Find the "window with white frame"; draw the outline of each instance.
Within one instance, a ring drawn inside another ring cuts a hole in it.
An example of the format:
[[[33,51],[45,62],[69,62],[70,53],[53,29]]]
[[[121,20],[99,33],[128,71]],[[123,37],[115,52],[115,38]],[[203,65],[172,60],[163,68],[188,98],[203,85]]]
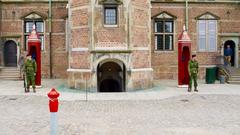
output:
[[[164,51],[172,51],[174,48],[174,22],[173,17],[167,14],[167,13],[163,13],[159,15],[155,18],[154,26],[155,44],[155,50]]]
[[[198,50],[201,52],[216,52],[217,50],[217,21],[214,16],[213,16],[209,14],[205,14],[205,15],[200,16],[197,24],[198,30]]]
[[[44,42],[44,22],[42,18],[38,15],[34,13],[32,14],[31,14],[24,18],[24,49],[27,50],[28,50],[27,41],[27,39],[31,32],[33,27],[33,25],[35,25],[37,33],[38,33],[41,41],[41,50],[44,50],[45,47]]]

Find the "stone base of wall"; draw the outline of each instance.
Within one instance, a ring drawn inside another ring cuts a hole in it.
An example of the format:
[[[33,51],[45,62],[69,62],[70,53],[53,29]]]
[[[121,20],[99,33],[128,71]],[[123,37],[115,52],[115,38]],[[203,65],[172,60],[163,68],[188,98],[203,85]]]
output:
[[[84,72],[68,71],[68,87],[74,89],[76,89],[85,90],[87,87],[88,89],[92,86],[90,85],[91,83],[90,79],[92,74],[90,73],[92,72]]]
[[[137,72],[131,72],[131,75],[128,76],[129,78],[127,82],[127,91],[137,90],[144,89],[152,88],[153,86],[153,72],[151,71],[139,71]]]
[[[97,89],[97,79],[96,72],[86,72],[72,71],[68,71],[68,87],[71,88],[75,89],[84,90],[87,88],[87,89],[95,92],[99,91]],[[152,71],[137,71],[133,72],[126,72],[126,84],[125,82],[126,87],[126,91],[130,91],[144,89],[151,88],[153,85],[153,75]]]
[[[164,79],[172,79],[177,80],[178,78],[178,68],[177,66],[173,67],[169,67],[159,66],[160,67],[155,67],[153,68],[153,72],[154,80],[157,79],[155,80]],[[206,68],[210,67],[214,67],[216,65],[209,65],[205,66],[200,66],[199,68],[198,79],[205,79],[206,73]]]

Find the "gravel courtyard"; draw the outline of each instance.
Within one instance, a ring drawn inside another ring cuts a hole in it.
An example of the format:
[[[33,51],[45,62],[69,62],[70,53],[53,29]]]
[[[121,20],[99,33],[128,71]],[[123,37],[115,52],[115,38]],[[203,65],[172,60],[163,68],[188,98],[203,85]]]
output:
[[[178,96],[160,100],[138,100],[100,101],[60,101],[60,106],[58,114],[58,134],[61,135],[240,135],[240,95],[222,95],[206,94],[202,95],[198,93],[193,93],[191,94]],[[48,99],[46,96],[24,95],[9,96],[0,95],[0,135],[48,135],[50,132],[50,114],[48,108]]]

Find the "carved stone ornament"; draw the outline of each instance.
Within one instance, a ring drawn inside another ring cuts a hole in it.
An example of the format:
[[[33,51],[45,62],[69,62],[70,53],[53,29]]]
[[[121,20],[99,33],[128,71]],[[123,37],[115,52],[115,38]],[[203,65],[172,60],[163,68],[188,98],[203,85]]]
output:
[[[122,0],[100,0],[99,3],[100,4],[113,4],[111,5],[115,4],[113,5],[118,5],[122,4]]]

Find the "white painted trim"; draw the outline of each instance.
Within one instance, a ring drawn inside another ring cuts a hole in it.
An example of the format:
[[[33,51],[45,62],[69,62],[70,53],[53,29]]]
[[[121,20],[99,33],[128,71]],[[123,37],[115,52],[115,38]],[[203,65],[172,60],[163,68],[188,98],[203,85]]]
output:
[[[104,24],[104,27],[107,28],[117,28],[119,26],[117,25],[108,25]]]
[[[147,71],[153,71],[153,69],[151,68],[140,68],[136,69],[131,69],[132,72],[136,72]]]
[[[179,85],[176,87],[181,88],[188,88],[188,85]]]
[[[154,50],[154,53],[157,53],[162,54],[160,53],[165,54],[163,53],[167,54],[171,54],[176,52],[174,51],[164,51],[158,50]]]
[[[39,39],[28,39],[27,42],[30,41],[40,42],[39,41],[41,42],[41,40]]]
[[[212,67],[216,67],[216,65],[201,65],[198,67],[207,67],[205,68]]]
[[[90,49],[86,48],[73,48],[70,50],[74,52],[79,51],[88,51]]]
[[[74,7],[71,8],[72,12],[73,11],[84,9],[88,9],[89,6],[87,4],[86,6]]]
[[[188,43],[192,41],[193,40],[177,40],[180,42],[187,42]]]
[[[89,26],[88,25],[85,25],[81,26],[72,26],[71,28],[72,30],[85,28],[89,28]]]
[[[222,36],[236,37],[240,36],[240,33],[221,33],[217,35]]]
[[[67,72],[92,72],[92,70],[90,69],[73,69],[69,68],[68,70],[67,68]]]

